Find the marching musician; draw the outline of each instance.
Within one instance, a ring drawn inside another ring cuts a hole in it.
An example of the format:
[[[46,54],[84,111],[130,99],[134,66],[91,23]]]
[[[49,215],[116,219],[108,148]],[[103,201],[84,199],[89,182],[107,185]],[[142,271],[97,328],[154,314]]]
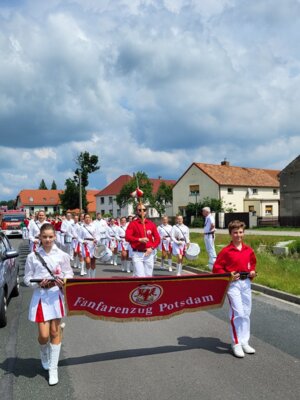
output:
[[[249,345],[250,333],[250,317],[252,300],[251,297],[251,281],[256,275],[256,257],[252,248],[243,243],[243,239],[245,230],[245,226],[244,222],[236,220],[230,222],[228,226],[229,233],[231,237],[231,243],[220,251],[214,264],[213,269],[213,273],[231,273],[233,279],[229,286],[227,294],[230,309],[229,313],[230,325],[230,330],[232,342],[232,349],[235,357],[242,358],[247,354],[255,354],[255,349]]]
[[[130,245],[126,240],[125,238],[126,230],[128,225],[127,222],[126,217],[121,217],[120,221],[120,225],[117,229],[118,250],[121,254],[121,267],[122,271],[127,271],[125,272],[130,273],[130,266],[131,262],[128,258],[132,256],[132,249]]]
[[[79,238],[82,244],[82,251],[85,263],[86,263],[87,275],[88,278],[95,278],[96,270],[96,260],[94,256],[95,245],[99,242],[100,236],[99,231],[97,227],[93,222],[89,214],[88,213],[84,215],[84,221],[81,226],[79,233]]]
[[[117,236],[118,226],[116,225],[116,221],[114,218],[110,218],[108,222],[108,225],[106,231],[107,241],[107,245],[112,252],[113,254],[111,262],[113,265],[117,266],[118,250],[118,243]]]
[[[97,213],[94,223],[98,228],[100,235],[100,243],[106,246],[107,244],[107,227],[108,225],[106,221],[102,218],[102,214],[101,213]]]
[[[182,271],[182,262],[186,251],[189,246],[190,240],[189,233],[189,229],[183,222],[183,218],[181,214],[176,217],[176,225],[174,225],[172,229],[171,234],[173,253],[177,258],[177,265],[176,272],[177,276],[180,276]]]
[[[74,260],[73,242],[74,234],[73,229],[74,225],[74,221],[70,212],[67,212],[65,218],[62,222],[61,227],[61,232],[63,236],[63,245],[62,249],[69,255],[72,263]]]
[[[43,224],[47,223],[45,211],[40,209],[37,213],[37,219],[34,219],[30,220],[28,227],[28,236],[30,244],[30,251],[32,251],[36,250],[40,243],[40,230]]]
[[[209,207],[205,207],[202,209],[202,213],[205,219],[204,226],[204,241],[206,249],[207,252],[209,257],[208,264],[209,269],[211,270],[213,269],[213,265],[216,259],[215,242],[215,219],[211,212],[211,210]]]
[[[70,263],[70,258],[68,254],[59,249],[55,243],[56,238],[54,226],[49,223],[45,223],[40,227],[39,238],[42,244],[35,252],[31,252],[27,257],[25,267],[24,283],[28,286],[35,288],[33,294],[29,308],[29,320],[38,323],[38,340],[40,347],[41,362],[44,369],[49,371],[49,385],[54,385],[58,383],[58,373],[57,369],[61,346],[61,337],[62,339],[60,324],[61,318],[65,316],[64,301],[64,297],[62,287],[64,283],[63,278],[73,278],[73,272]],[[40,283],[33,283],[30,279],[40,279]]]
[[[163,216],[162,218],[162,222],[160,226],[158,226],[158,232],[160,236],[161,240],[159,248],[160,249],[162,253],[161,260],[161,268],[165,270],[164,264],[164,260],[167,259],[168,260],[168,264],[169,272],[172,272],[172,242],[171,237],[172,227],[168,222],[168,216]]]
[[[160,242],[160,237],[158,233],[156,225],[151,221],[146,218],[147,209],[145,205],[139,202],[136,208],[137,218],[130,222],[126,231],[125,238],[130,244],[132,248],[133,276],[138,277],[153,276],[154,262],[154,257],[155,251]]]

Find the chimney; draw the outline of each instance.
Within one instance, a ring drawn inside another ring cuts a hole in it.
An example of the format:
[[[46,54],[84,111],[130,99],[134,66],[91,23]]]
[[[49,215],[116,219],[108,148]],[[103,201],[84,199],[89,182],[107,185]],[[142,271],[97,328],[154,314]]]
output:
[[[230,166],[230,162],[226,160],[226,159],[225,157],[224,161],[221,161],[221,165],[226,166]]]

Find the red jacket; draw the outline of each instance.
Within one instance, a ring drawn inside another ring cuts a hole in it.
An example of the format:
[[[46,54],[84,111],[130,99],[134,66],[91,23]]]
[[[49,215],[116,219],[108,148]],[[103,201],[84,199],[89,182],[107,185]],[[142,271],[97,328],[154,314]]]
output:
[[[160,237],[158,233],[156,225],[152,221],[145,219],[143,225],[140,218],[139,218],[131,222],[130,222],[126,230],[125,240],[129,242],[134,250],[144,251],[148,248],[156,248],[160,243]],[[146,243],[139,242],[139,238],[144,238],[142,237],[146,237],[150,240]]]
[[[249,271],[255,271],[256,265],[256,257],[254,252],[252,248],[242,243],[242,249],[238,250],[231,242],[229,245],[222,249],[218,255],[213,267],[212,273],[226,273],[236,271],[236,272]]]

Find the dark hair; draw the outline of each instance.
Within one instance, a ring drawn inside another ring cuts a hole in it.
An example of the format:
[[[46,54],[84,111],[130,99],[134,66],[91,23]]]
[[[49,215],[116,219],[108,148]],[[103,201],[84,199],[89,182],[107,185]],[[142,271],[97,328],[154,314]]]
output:
[[[41,226],[40,230],[40,234],[41,234],[45,231],[48,230],[52,230],[54,234],[56,233],[54,227],[51,223],[45,223]]]
[[[246,227],[246,224],[242,221],[236,220],[231,221],[228,225],[228,228],[230,235],[231,233],[234,229],[240,229],[240,227],[244,231]]]

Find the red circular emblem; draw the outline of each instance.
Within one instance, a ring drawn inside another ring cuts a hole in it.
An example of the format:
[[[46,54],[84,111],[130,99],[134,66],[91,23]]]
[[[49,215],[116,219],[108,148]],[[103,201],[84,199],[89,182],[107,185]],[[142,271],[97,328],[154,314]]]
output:
[[[142,306],[147,306],[154,303],[155,302],[160,298],[163,293],[163,289],[161,286],[153,284],[145,284],[138,286],[136,289],[132,290],[129,296],[132,303]]]

